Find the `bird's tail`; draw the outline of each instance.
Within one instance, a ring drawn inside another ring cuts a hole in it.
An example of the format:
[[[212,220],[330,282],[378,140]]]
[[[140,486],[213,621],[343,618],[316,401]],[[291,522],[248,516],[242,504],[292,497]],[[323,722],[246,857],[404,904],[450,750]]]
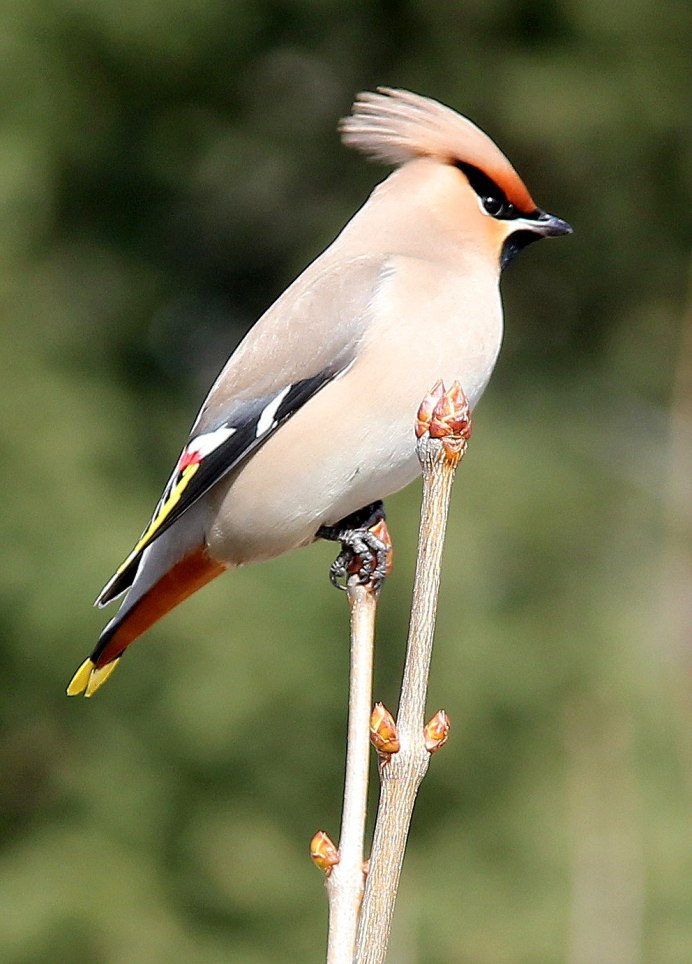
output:
[[[117,665],[120,658],[128,646],[168,612],[185,599],[224,571],[226,567],[210,558],[205,549],[200,547],[180,560],[163,574],[160,579],[142,593],[135,597],[136,584],[126,598],[118,613],[105,627],[92,654],[78,669],[67,688],[67,694],[71,696],[82,694],[89,698],[105,683]]]

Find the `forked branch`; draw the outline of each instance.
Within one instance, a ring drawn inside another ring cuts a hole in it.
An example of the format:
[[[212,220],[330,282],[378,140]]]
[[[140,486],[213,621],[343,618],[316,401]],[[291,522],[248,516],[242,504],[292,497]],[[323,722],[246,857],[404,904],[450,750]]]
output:
[[[442,709],[425,724],[425,707],[434,633],[443,547],[450,496],[456,468],[466,449],[471,432],[471,415],[467,398],[456,381],[448,391],[440,381],[421,403],[416,424],[417,450],[423,473],[423,496],[416,572],[406,657],[397,724],[381,703],[370,714],[374,626],[377,592],[372,584],[363,584],[357,573],[348,580],[348,593],[351,610],[351,666],[349,696],[349,723],[346,774],[340,846],[338,850],[326,833],[318,832],[311,843],[311,855],[316,865],[326,873],[330,908],[328,964],[382,964],[385,958],[404,853],[417,791],[428,767],[430,755],[446,743],[450,721]],[[370,737],[379,754],[381,790],[369,868],[364,892],[363,851]],[[391,549],[386,526],[376,534]]]
[[[457,382],[447,391],[439,382],[421,405],[416,430],[418,437],[418,453],[423,473],[423,496],[416,572],[406,657],[397,722],[400,751],[380,758],[381,790],[368,875],[360,918],[355,961],[359,964],[382,964],[385,958],[402,864],[417,792],[428,766],[430,754],[446,741],[449,722],[442,710],[425,726],[425,707],[434,633],[443,546],[451,491],[457,465],[464,454],[471,431],[471,416],[468,401]]]

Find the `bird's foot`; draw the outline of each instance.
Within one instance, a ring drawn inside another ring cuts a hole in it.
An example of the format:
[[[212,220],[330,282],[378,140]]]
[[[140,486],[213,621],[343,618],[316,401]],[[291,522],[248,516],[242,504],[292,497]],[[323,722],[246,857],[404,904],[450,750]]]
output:
[[[329,575],[332,585],[345,591],[350,576],[357,575],[360,585],[369,585],[376,593],[380,590],[386,577],[391,570],[392,554],[392,547],[382,502],[377,502],[367,506],[332,526],[323,526],[318,530],[317,537],[341,543],[341,551],[330,567]]]

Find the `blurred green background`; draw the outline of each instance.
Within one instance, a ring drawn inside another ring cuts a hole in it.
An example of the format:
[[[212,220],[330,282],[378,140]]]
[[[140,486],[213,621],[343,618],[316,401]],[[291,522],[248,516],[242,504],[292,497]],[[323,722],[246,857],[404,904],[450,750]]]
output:
[[[507,339],[494,379],[476,415],[475,436],[456,485],[441,599],[429,708],[446,707],[455,725],[449,746],[435,758],[417,806],[389,959],[397,964],[631,964],[692,961],[692,650],[692,312],[689,293],[691,120],[689,41],[692,13],[688,0],[467,0],[272,0],[2,0],[0,76],[1,513],[0,960],[9,964],[99,964],[319,962],[325,953],[326,899],[306,847],[316,828],[338,835],[344,747],[348,651],[346,601],[326,581],[334,547],[324,545],[223,578],[168,617],[130,651],[118,674],[93,701],[66,699],[63,689],[105,622],[90,603],[147,520],[208,385],[246,328],[338,231],[384,172],[341,147],[335,128],[356,92],[385,82],[431,95],[470,115],[506,149],[540,204],[574,223],[573,238],[530,248],[504,277]],[[415,486],[389,502],[397,566],[381,600],[375,696],[396,708],[415,548],[419,491]]]

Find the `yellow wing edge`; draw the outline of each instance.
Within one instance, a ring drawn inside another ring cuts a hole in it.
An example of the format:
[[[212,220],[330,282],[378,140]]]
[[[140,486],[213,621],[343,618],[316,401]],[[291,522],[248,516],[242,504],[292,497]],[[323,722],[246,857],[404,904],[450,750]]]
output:
[[[135,546],[117,570],[112,578],[111,582],[121,575],[138,555],[146,548],[168,516],[178,503],[191,479],[199,468],[200,463],[194,463],[189,465],[184,469],[180,479],[173,488],[168,498],[154,515],[151,521]]]

